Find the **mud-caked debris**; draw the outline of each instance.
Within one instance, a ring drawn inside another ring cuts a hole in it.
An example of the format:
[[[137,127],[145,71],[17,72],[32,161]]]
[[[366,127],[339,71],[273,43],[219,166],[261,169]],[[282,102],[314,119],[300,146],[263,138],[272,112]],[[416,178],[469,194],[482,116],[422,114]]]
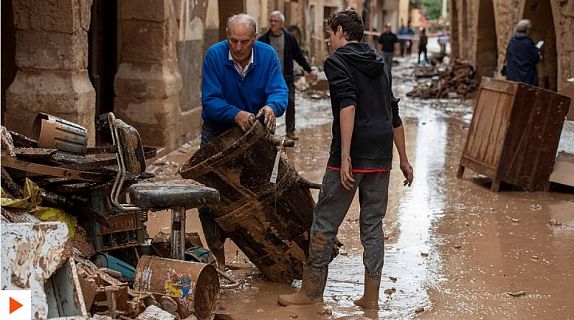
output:
[[[396,288],[392,287],[392,288],[385,289],[384,292],[385,294],[390,295],[394,294],[396,292]]]
[[[163,310],[158,307],[152,305],[152,306],[147,307],[146,310],[137,317],[136,320],[176,320],[176,317],[168,312]]]
[[[515,292],[505,292],[505,294],[511,297],[518,297],[526,295],[526,292],[524,291],[519,291]]]

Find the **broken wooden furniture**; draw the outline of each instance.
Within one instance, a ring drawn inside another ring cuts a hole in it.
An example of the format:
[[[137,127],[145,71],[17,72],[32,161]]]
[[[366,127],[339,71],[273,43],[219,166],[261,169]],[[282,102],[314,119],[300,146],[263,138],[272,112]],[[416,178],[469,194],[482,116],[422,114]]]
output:
[[[159,302],[165,310],[176,313],[183,319],[191,315],[195,315],[200,320],[212,319],[218,303],[220,285],[217,271],[213,265],[147,256],[142,256],[137,266],[134,284],[134,290],[150,292],[165,295]]]
[[[197,151],[187,163],[182,166],[180,173],[184,178],[196,180],[221,192],[221,203],[209,206],[216,222],[270,281],[289,283],[302,277],[302,268],[308,254],[309,234],[315,203],[310,191],[310,187],[318,188],[301,177],[294,168],[282,157],[277,157],[279,142],[275,139],[259,121],[246,133],[237,127],[231,129]],[[277,158],[277,175],[275,184],[270,181],[275,164]],[[334,247],[334,256],[337,251]]]
[[[114,113],[108,113],[108,119],[114,145],[117,149],[118,173],[115,180],[110,197],[113,204],[118,208],[126,212],[171,209],[172,214],[171,235],[171,258],[184,260],[185,245],[185,210],[203,205],[217,203],[219,199],[219,194],[217,190],[203,186],[193,181],[179,180],[156,182],[148,182],[132,184],[129,188],[131,203],[122,203],[120,198],[126,180],[129,175],[144,172],[146,167],[143,148],[139,134],[134,128],[115,118]]]
[[[456,177],[462,178],[465,168],[469,168],[492,179],[491,191],[498,191],[502,182],[508,183],[530,191],[549,190],[549,179],[555,159],[564,120],[570,103],[570,99],[550,91],[520,83],[483,77],[472,120]]]

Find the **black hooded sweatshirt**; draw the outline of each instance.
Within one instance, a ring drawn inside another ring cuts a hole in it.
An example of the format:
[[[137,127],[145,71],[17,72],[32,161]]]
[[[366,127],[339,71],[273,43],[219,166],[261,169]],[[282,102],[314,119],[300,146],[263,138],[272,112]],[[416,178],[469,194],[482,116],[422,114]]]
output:
[[[398,100],[393,95],[390,68],[384,63],[384,59],[365,43],[349,43],[338,49],[324,61],[324,69],[329,82],[332,110],[333,114],[332,139],[328,167],[334,169],[341,168],[341,145],[340,110],[353,104],[356,108],[350,154],[353,171],[357,172],[391,170],[393,147],[393,128],[399,127],[402,123],[398,110]]]

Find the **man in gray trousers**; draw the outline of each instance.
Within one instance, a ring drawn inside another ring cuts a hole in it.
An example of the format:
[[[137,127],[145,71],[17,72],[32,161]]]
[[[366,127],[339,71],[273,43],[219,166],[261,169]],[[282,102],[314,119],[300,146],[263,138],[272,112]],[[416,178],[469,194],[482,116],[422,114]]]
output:
[[[303,270],[303,285],[297,293],[278,296],[278,303],[284,306],[310,304],[322,301],[333,245],[340,226],[357,191],[359,192],[361,241],[364,248],[363,261],[365,268],[365,287],[363,296],[354,303],[365,309],[378,309],[379,290],[384,259],[384,239],[382,221],[386,212],[389,180],[394,142],[400,158],[400,168],[405,178],[404,185],[410,186],[413,180],[413,171],[406,154],[404,130],[398,108],[398,100],[393,96],[390,69],[380,56],[365,43],[360,42],[363,37],[363,23],[359,15],[353,10],[343,10],[333,14],[328,21],[329,45],[333,53],[325,61],[324,69],[329,82],[333,117],[331,151],[314,215],[310,233],[309,258]]]

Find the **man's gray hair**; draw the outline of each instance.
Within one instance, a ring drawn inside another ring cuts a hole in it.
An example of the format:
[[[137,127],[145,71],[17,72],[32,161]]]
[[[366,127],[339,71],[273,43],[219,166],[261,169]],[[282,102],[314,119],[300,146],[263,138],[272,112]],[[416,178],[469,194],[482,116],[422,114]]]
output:
[[[270,13],[269,18],[274,17],[279,17],[282,22],[286,21],[285,20],[285,16],[279,11],[274,11]]]
[[[233,23],[242,23],[246,24],[251,28],[253,36],[254,35],[256,34],[256,23],[255,19],[251,16],[247,14],[243,13],[242,13],[231,16],[228,20],[226,27],[227,33],[229,34],[230,25]]]
[[[523,19],[519,21],[516,26],[515,32],[526,33],[528,29],[531,29],[532,27],[531,21],[527,19]]]

